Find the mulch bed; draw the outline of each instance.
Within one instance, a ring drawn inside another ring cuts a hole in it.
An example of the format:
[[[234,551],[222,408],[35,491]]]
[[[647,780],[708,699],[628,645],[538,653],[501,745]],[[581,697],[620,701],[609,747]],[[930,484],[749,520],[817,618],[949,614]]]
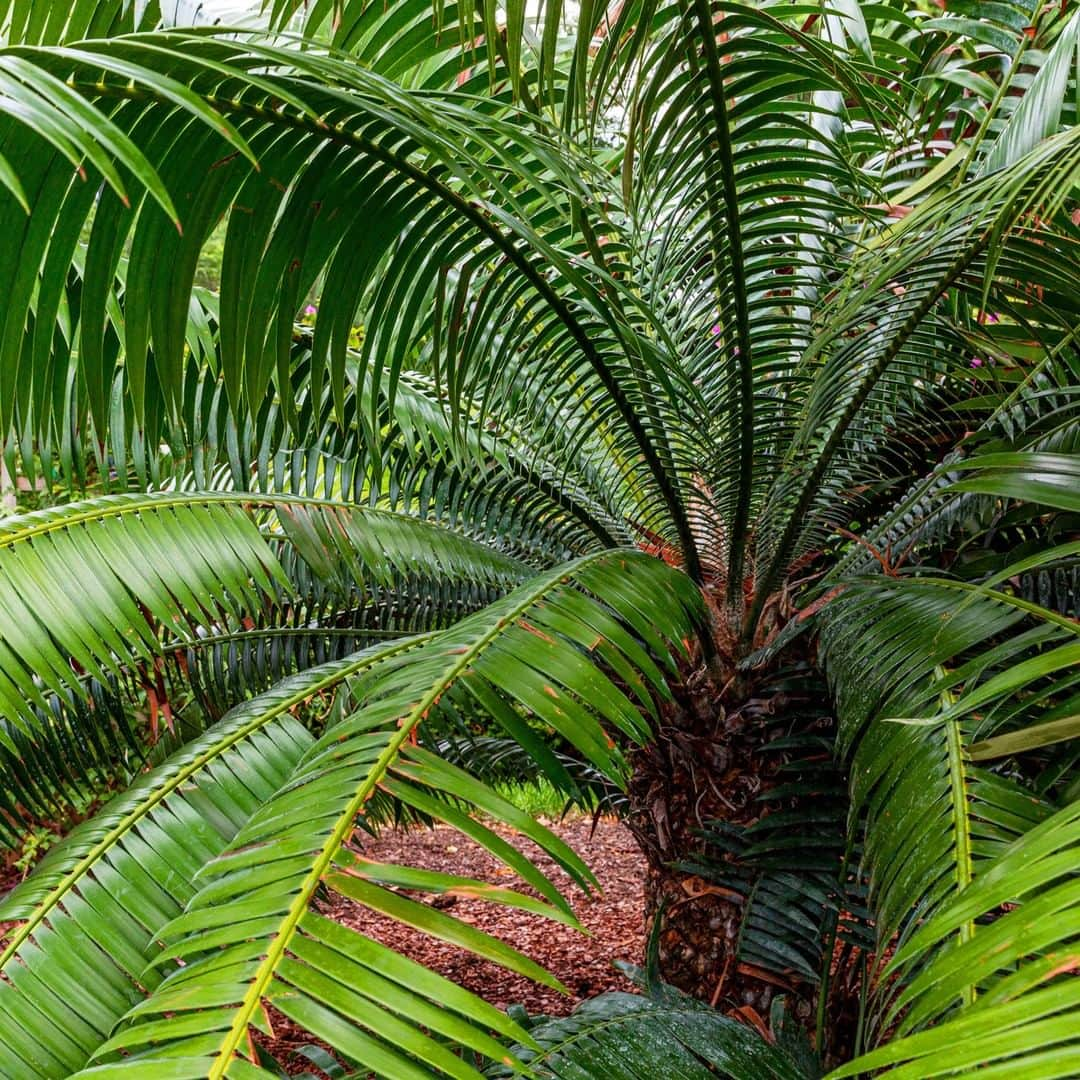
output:
[[[12,866],[7,866],[0,857],[0,899],[17,884],[23,879],[23,872]]]
[[[615,820],[600,819],[595,828],[588,817],[549,825],[589,865],[599,880],[601,892],[587,897],[548,856],[506,830],[496,829],[508,840],[521,847],[566,896],[591,937],[542,917],[473,898],[414,896],[514,946],[560,979],[571,992],[567,996],[394,922],[336,894],[325,913],[344,924],[387,944],[480,995],[499,1008],[522,1003],[530,1013],[566,1015],[583,999],[608,990],[632,988],[612,964],[616,959],[640,962],[643,952],[643,859],[629,832]],[[375,861],[391,862],[474,878],[529,893],[504,866],[482,848],[447,826],[389,832],[364,844],[363,855]]]
[[[583,1000],[609,990],[634,990],[633,985],[612,965],[616,959],[640,963],[644,954],[643,859],[628,830],[615,820],[579,818],[547,823],[594,870],[602,891],[587,897],[551,859],[508,830],[496,829],[504,838],[522,848],[568,898],[588,935],[535,915],[472,898],[412,895],[516,947],[561,980],[570,992],[565,995],[375,913],[335,893],[323,913],[398,950],[503,1009],[519,1003],[531,1014],[566,1015]],[[482,848],[447,826],[430,829],[390,830],[364,844],[363,853],[369,859],[467,876],[525,892],[530,891]],[[281,1016],[274,1017],[275,1040],[258,1040],[280,1060],[287,1060],[290,1050],[312,1043],[311,1037]],[[306,1065],[296,1061],[289,1066],[300,1072]]]
[[[2,856],[0,856],[0,898],[2,898],[23,879],[24,875],[22,871],[8,864]],[[0,949],[4,946],[6,933],[13,924],[0,921]]]

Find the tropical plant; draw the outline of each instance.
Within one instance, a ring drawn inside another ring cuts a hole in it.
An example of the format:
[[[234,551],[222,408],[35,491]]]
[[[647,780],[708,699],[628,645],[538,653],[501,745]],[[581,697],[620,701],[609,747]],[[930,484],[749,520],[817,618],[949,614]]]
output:
[[[361,1076],[662,1075],[676,1054],[685,1075],[832,1075],[1068,1077],[1078,1072],[1077,691],[1080,566],[1076,66],[1080,13],[1045,0],[949,5],[634,0],[581,6],[569,24],[561,4],[338,0],[266,5],[266,30],[166,29],[154,3],[0,3],[0,218],[1,222],[0,417],[5,467],[47,505],[0,528],[0,704],[5,772],[0,821],[8,839],[70,787],[125,772],[128,789],[59,844],[0,908],[12,925],[0,956],[3,1071],[12,1076],[272,1076],[263,1038],[281,1013],[329,1047],[314,1059]],[[328,890],[544,981],[533,961],[413,896],[458,889],[572,924],[570,904],[489,819],[521,832],[586,888],[590,872],[553,834],[491,789],[506,753],[583,805],[623,787],[628,821],[647,853],[657,972],[714,1009],[651,983],[648,997],[592,1002],[572,1019],[527,1027],[319,911]],[[365,858],[363,836],[387,820],[442,821],[473,837],[519,876],[527,893]],[[141,700],[174,729],[149,758],[132,707]],[[201,251],[221,243],[220,291],[195,286]]]

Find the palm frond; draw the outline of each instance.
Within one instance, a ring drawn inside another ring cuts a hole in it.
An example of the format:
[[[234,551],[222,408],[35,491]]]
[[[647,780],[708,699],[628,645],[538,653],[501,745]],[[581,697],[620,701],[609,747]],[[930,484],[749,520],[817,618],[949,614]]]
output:
[[[873,280],[860,279],[859,262],[849,283],[857,292],[840,291],[806,362],[835,344],[807,400],[801,428],[789,451],[789,461],[813,461],[808,471],[789,469],[775,487],[763,515],[761,556],[766,560],[747,627],[752,627],[791,559],[822,544],[829,529],[856,515],[860,493],[888,473],[888,428],[903,415],[903,402],[910,393],[933,400],[933,387],[947,385],[949,373],[969,364],[956,353],[954,331],[931,317],[950,288],[973,295],[980,306],[998,272],[1019,284],[1027,274],[1002,257],[1011,242],[1009,233],[1038,206],[1052,218],[1057,183],[1069,184],[1077,169],[1079,142],[1072,131],[1048,140],[1006,173],[970,186],[960,194],[927,204],[899,225],[888,259],[877,251],[864,262],[873,268]],[[1074,242],[1065,234],[1048,229],[1044,239],[1053,250],[1060,281],[1070,280],[1075,264]],[[1072,328],[1072,317],[1066,308],[1056,325]],[[1027,245],[1021,228],[1015,243]]]
[[[522,1061],[537,1077],[551,1080],[649,1080],[667,1071],[686,1080],[705,1080],[717,1076],[730,1080],[797,1080],[811,1076],[782,1048],[765,1042],[761,1036],[703,1004],[668,987],[654,998],[620,993],[608,993],[586,1001],[569,1017],[543,1021],[528,1028],[534,1044],[514,1048]],[[499,1078],[514,1075],[507,1068],[493,1067],[486,1075]]]
[[[643,75],[634,88],[636,103],[630,119],[634,155],[624,165],[636,182],[638,268],[657,301],[668,308],[665,294],[678,294],[669,331],[701,391],[710,437],[701,472],[724,528],[723,550],[712,553],[712,562],[724,565],[729,602],[740,597],[748,532],[769,478],[772,454],[787,425],[796,360],[811,336],[809,304],[797,302],[819,289],[828,265],[829,221],[850,214],[866,186],[839,152],[821,141],[813,124],[822,110],[818,95],[848,96],[865,117],[881,107],[871,84],[861,78],[840,49],[801,33],[786,20],[782,5],[715,6],[705,2],[659,8],[636,6],[641,22],[628,24],[641,42]],[[808,236],[823,241],[812,267],[804,256]]]
[[[178,417],[163,430],[131,423],[125,368],[116,371],[106,428],[97,431],[85,396],[70,393],[45,432],[28,433],[17,406],[14,430],[4,449],[10,473],[23,475],[45,502],[78,496],[95,487],[108,493],[156,489],[257,491],[343,499],[356,504],[376,504],[446,525],[539,566],[561,561],[597,543],[630,537],[609,496],[620,489],[620,476],[609,469],[599,476],[559,460],[559,443],[536,449],[527,432],[489,431],[471,422],[463,448],[451,426],[448,404],[428,375],[401,371],[390,404],[387,377],[379,388],[359,377],[359,353],[349,348],[344,409],[339,418],[329,387],[317,402],[310,391],[312,333],[303,327],[294,334],[289,382],[297,414],[290,425],[272,386],[256,409],[230,403],[216,362],[220,345],[216,318],[199,304],[194,310],[208,317],[206,332],[188,354]],[[78,379],[78,355],[69,357],[69,379]],[[462,413],[477,412],[459,404]]]
[[[289,712],[315,694],[328,692],[387,653],[378,648],[285,680],[272,691],[239,707],[156,769],[137,778],[130,788],[50,851],[31,876],[0,903],[0,919],[17,922],[6,933],[0,960],[0,1009],[5,1019],[2,1037],[7,1071],[18,1077],[66,1076],[82,1067],[127,1010],[162,978],[147,966],[161,950],[154,937],[162,922],[180,913],[195,891],[191,878],[196,869],[220,852],[258,805],[284,782],[313,739]],[[69,984],[83,990],[74,997],[60,989]],[[72,981],[72,963],[83,972]]]
[[[1008,446],[1014,452],[1068,453],[1077,449],[1080,407],[1074,354],[1066,342],[1035,365],[1015,388],[1006,394],[972,436],[970,448],[952,453],[892,502],[884,514],[860,534],[865,542],[840,556],[833,575],[836,579],[865,572],[875,564],[875,552],[895,559],[920,547],[940,547],[952,541],[961,529],[984,534],[998,515],[995,497],[976,493],[957,487],[966,455],[977,454],[980,448]]]
[[[1009,752],[1008,739],[1015,735],[1019,749],[1039,750],[1039,728],[1076,711],[1077,626],[1072,619],[997,587],[1030,566],[1049,565],[1072,549],[1066,544],[1011,564],[984,580],[969,582],[922,576],[872,584],[849,584],[827,606],[821,645],[838,693],[842,746],[851,754],[853,807],[865,828],[864,856],[880,949],[897,948],[881,975],[878,1010],[871,1023],[879,1032],[899,1023],[900,1033],[911,1033],[961,1011],[940,1030],[968,1031],[966,1019],[1013,994],[995,995],[994,986],[1016,986],[1018,998],[1060,971],[1047,958],[1074,940],[1075,930],[1066,918],[1056,921],[1059,938],[1031,939],[1028,947],[999,957],[998,934],[1039,914],[1022,880],[1008,875],[1026,852],[1037,852],[1050,822],[1059,819],[1050,789],[1037,787],[1031,767],[986,769],[978,763]],[[915,1052],[880,1050],[882,1063],[946,1047],[929,1034],[910,1037]],[[962,954],[966,974],[941,993],[923,992]],[[1051,996],[1016,1002],[1016,1024],[1028,1024]],[[998,897],[959,922],[954,915],[985,894]],[[972,1045],[973,1061],[994,1062],[998,1053]],[[897,1075],[923,1075],[926,1060],[899,1069]],[[998,755],[992,733],[1007,731]],[[1007,461],[1022,462],[1029,455],[1002,455]],[[1037,736],[1026,744],[1024,730]]]
[[[220,298],[220,367],[230,402],[256,404],[273,384],[291,426],[295,409],[288,374],[293,316],[301,298],[324,269],[324,298],[312,345],[312,400],[328,385],[339,413],[344,403],[347,333],[358,319],[365,325],[361,378],[389,373],[391,405],[404,356],[423,348],[454,402],[476,373],[507,371],[501,358],[515,352],[524,367],[542,348],[547,379],[537,387],[526,378],[506,390],[509,417],[561,412],[580,438],[601,433],[621,456],[646,526],[677,535],[692,562],[695,548],[682,508],[678,461],[668,459],[663,430],[679,404],[654,393],[639,373],[666,385],[679,375],[618,312],[641,303],[625,284],[556,246],[567,201],[597,206],[611,184],[584,159],[564,163],[551,134],[535,132],[524,118],[407,93],[332,56],[216,36],[174,32],[61,53],[21,52],[19,59],[32,73],[42,68],[88,95],[102,119],[75,130],[69,117],[48,115],[99,171],[106,165],[93,134],[146,144],[128,153],[132,173],[150,160],[165,186],[156,201],[139,195],[129,209],[119,180],[96,204],[85,263],[95,285],[79,295],[80,374],[95,430],[105,428],[115,344],[107,331],[109,306],[122,302],[126,393],[136,426],[156,415],[158,426],[175,416],[185,365],[187,313],[197,253],[209,232],[230,207]],[[56,188],[37,194],[32,221],[50,224],[54,250],[32,226],[19,250],[20,284],[32,281],[48,251],[68,264],[92,204],[68,198],[68,167],[58,163]],[[44,391],[56,310],[51,295],[34,322],[42,344],[34,363],[43,373],[25,382]],[[10,138],[41,149],[41,134],[12,118]],[[383,224],[359,249],[352,241],[373,215]],[[277,172],[294,178],[284,192],[266,179]],[[0,395],[0,431],[12,417]],[[27,101],[33,89],[15,87],[13,101]],[[556,372],[574,381],[561,389],[551,376]],[[117,238],[130,236],[125,260]],[[23,415],[48,415],[42,406]]]
[[[640,740],[646,734],[642,719],[621,690],[585,657],[604,657],[646,702],[667,691],[659,670],[702,616],[696,592],[685,578],[644,554],[600,553],[540,576],[492,606],[435,636],[384,645],[297,676],[237,709],[167,764],[146,777],[103,818],[82,828],[11,897],[4,912],[26,920],[8,950],[28,966],[63,963],[61,955],[36,944],[61,910],[97,884],[111,858],[128,874],[145,873],[128,853],[156,843],[142,830],[150,815],[166,815],[165,833],[183,843],[171,829],[191,827],[181,804],[191,798],[223,821],[213,848],[188,852],[181,865],[157,858],[152,865],[171,874],[164,897],[158,884],[140,886],[131,916],[139,927],[117,980],[135,980],[150,993],[108,1043],[99,1038],[117,1018],[112,1012],[76,1048],[65,1045],[64,1069],[80,1055],[113,1058],[87,1075],[140,1073],[178,1057],[200,1073],[229,1072],[248,1050],[249,1026],[264,1026],[263,1002],[271,1003],[357,1064],[415,1072],[414,1055],[441,1074],[476,1075],[420,1028],[441,1032],[498,1061],[506,1055],[489,1030],[520,1040],[522,1032],[490,1007],[318,913],[318,896],[326,888],[554,985],[551,976],[501,942],[389,889],[465,889],[572,922],[567,903],[532,862],[464,810],[478,809],[530,837],[584,886],[592,880],[585,866],[559,839],[464,772],[413,742],[417,725],[459,700],[505,701],[492,717],[516,737],[522,724],[513,703],[555,728],[599,769],[618,779],[622,759],[604,727]],[[469,881],[368,862],[356,841],[375,793],[380,791],[477,839],[540,893],[541,902]],[[353,706],[314,743],[284,716],[295,703],[349,678]],[[242,744],[246,762],[243,810],[187,782],[196,773],[232,788],[218,758]],[[263,743],[283,724],[304,754],[286,777],[268,773],[258,759]],[[67,1075],[34,1042],[25,1057],[40,1075]],[[16,1013],[27,1006],[14,985],[9,996]],[[525,641],[542,643],[539,653],[522,649]],[[110,933],[107,920],[94,924],[98,933]]]
[[[920,928],[894,956],[890,968],[903,971],[967,927],[963,937],[951,948],[937,950],[899,997],[895,1008],[908,1010],[897,1038],[829,1074],[837,1079],[872,1070],[896,1080],[972,1070],[989,1077],[1036,1076],[1056,1080],[1074,1075],[1080,1058],[1075,1019],[1080,1003],[1080,988],[1075,977],[1080,926],[1075,876],[1080,810],[1075,801],[1014,840],[965,890]],[[922,1031],[928,1020],[942,1018],[941,1022]]]
[[[291,585],[267,540],[280,536],[314,575],[362,598],[366,590],[389,589],[409,580],[460,582],[503,589],[529,575],[528,567],[449,530],[393,512],[284,495],[164,492],[145,495],[106,496],[13,518],[0,525],[0,550],[7,589],[4,600],[3,703],[6,716],[32,734],[37,717],[33,707],[49,711],[45,692],[62,695],[87,675],[104,684],[134,662],[150,663],[162,653],[161,627],[172,640],[196,641],[200,628],[230,621],[237,629],[245,615],[260,613],[271,601],[290,600]],[[274,508],[264,537],[250,511],[259,504]],[[72,590],[88,590],[76,609],[69,607]],[[199,538],[198,547],[185,546],[175,540],[186,533]]]
[[[103,3],[98,0],[78,0],[60,7],[26,0],[5,0],[0,6],[0,27],[8,44],[55,45],[91,38],[102,38],[154,28],[160,16],[159,3],[133,3],[126,0],[109,0]]]
[[[195,623],[242,617],[245,610],[257,609],[286,582],[276,560],[240,503],[180,495],[110,496],[51,510],[33,512],[0,524],[0,562],[4,579],[4,597],[0,606],[4,643],[0,655],[0,700],[5,717],[31,736],[40,728],[39,715],[50,713],[49,692],[63,699],[85,673],[105,685],[130,662],[151,663],[160,652],[159,625],[181,638],[192,635]],[[186,532],[206,539],[197,549],[175,542]]]
[[[440,627],[487,604],[532,572],[526,565],[443,527],[387,511],[291,496],[164,492],[155,494],[107,496],[11,518],[0,525],[0,570],[7,589],[0,608],[5,627],[0,659],[3,713],[4,808],[0,813],[5,842],[15,842],[20,828],[37,812],[57,813],[56,802],[84,783],[113,778],[137,766],[145,754],[127,711],[145,697],[155,736],[159,708],[168,721],[193,695],[209,719],[285,675],[351,652],[373,639]]]

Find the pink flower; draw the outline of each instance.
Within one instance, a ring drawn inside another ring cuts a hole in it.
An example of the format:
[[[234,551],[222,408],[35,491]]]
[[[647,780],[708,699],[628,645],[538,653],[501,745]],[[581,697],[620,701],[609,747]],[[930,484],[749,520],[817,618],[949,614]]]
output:
[[[715,324],[711,329],[712,336],[717,336],[721,334],[722,328],[720,324]],[[740,348],[736,345],[732,353],[736,356],[740,354]],[[717,348],[721,348],[721,344],[719,341],[715,343]]]
[[[304,314],[308,316],[314,316],[317,312],[317,307],[313,305],[309,304],[304,308]]]
[[[973,368],[979,368],[983,366],[984,362],[982,358],[976,357],[970,361],[970,366]]]

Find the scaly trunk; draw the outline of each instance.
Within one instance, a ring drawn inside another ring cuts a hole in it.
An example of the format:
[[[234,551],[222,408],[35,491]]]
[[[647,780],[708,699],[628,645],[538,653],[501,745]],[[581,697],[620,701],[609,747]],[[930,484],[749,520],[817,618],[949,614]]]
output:
[[[646,912],[650,928],[659,911],[662,921],[659,939],[660,976],[666,981],[728,1013],[735,1012],[756,1025],[766,1026],[773,997],[784,992],[793,1012],[808,1030],[813,1027],[817,987],[798,972],[765,970],[740,957],[740,936],[747,897],[694,872],[699,859],[725,860],[722,849],[707,850],[700,831],[709,822],[740,828],[752,825],[773,809],[797,807],[790,799],[763,800],[762,795],[792,779],[785,754],[764,748],[779,735],[827,728],[821,682],[803,657],[794,678],[775,672],[746,687],[729,681],[722,697],[703,672],[676,691],[677,702],[667,709],[655,743],[636,753],[632,786],[630,824],[647,858]]]
[[[703,843],[698,831],[710,820],[748,826],[761,816],[760,793],[774,783],[775,763],[760,754],[765,727],[753,702],[732,709],[715,700],[712,684],[705,679],[695,688],[685,688],[676,705],[668,710],[657,740],[636,754],[631,792],[631,826],[647,858],[646,911],[650,925],[657,912],[663,909],[663,926],[659,941],[661,974],[666,981],[703,1000],[734,1007],[748,1006],[766,1016],[775,987],[741,969],[736,955],[742,907],[738,899],[677,865],[702,853]]]

